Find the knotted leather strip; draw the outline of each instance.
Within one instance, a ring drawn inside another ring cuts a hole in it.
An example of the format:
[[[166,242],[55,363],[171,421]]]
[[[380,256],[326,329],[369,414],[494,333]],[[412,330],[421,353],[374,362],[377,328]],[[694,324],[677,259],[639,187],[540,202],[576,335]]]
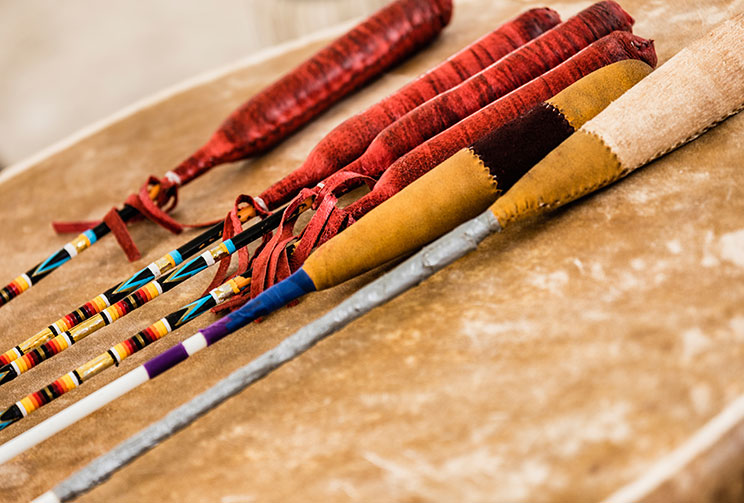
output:
[[[296,220],[295,211],[307,198],[314,196],[315,192],[311,189],[303,189],[297,197],[289,204],[284,212],[280,223],[274,235],[262,248],[256,255],[252,261],[252,277],[250,295],[255,296],[264,290],[268,285],[273,284],[273,278],[269,277],[269,268],[272,264],[276,265],[279,256],[284,247],[296,238],[294,235],[294,224]]]
[[[168,212],[174,209],[178,201],[178,196],[174,185],[168,181],[164,182],[154,202],[150,194],[151,187],[162,184],[155,176],[150,176],[147,182],[142,186],[138,192],[127,197],[124,203],[135,208],[141,214],[128,222],[140,221],[144,217],[155,223],[176,234],[181,233],[184,228],[200,228],[216,224],[220,220],[191,224],[182,224],[169,216]],[[103,219],[130,261],[138,260],[142,256],[128,230],[126,224],[119,215],[116,208],[112,208]],[[61,233],[80,232],[91,228],[101,223],[100,221],[83,221],[61,222],[52,221],[54,232]]]
[[[339,215],[344,213],[337,208],[337,193],[343,193],[351,185],[360,185],[365,182],[370,189],[375,185],[375,179],[365,175],[352,172],[340,171],[327,179],[319,193],[314,206],[317,210],[302,232],[300,242],[291,259],[292,271],[297,270],[304,262],[314,248],[323,242],[319,243],[321,232],[324,232],[324,228],[331,219],[335,221],[334,215]]]
[[[235,201],[233,207],[228,213],[224,221],[222,240],[230,239],[242,230],[242,222],[238,213],[244,206],[248,205],[252,207],[256,215],[264,218],[270,214],[258,205],[251,196],[241,194]],[[233,255],[229,255],[221,260],[216,273],[214,277],[202,294],[202,297],[227,280],[227,272],[231,263]],[[230,276],[231,278],[248,270],[250,259],[250,255],[247,247],[242,247],[237,251],[238,259],[238,267],[236,272]]]
[[[109,228],[120,246],[125,253],[129,261],[139,260],[141,257],[141,253],[134,242],[126,227],[126,223],[122,220],[115,206],[105,215],[103,220]]]

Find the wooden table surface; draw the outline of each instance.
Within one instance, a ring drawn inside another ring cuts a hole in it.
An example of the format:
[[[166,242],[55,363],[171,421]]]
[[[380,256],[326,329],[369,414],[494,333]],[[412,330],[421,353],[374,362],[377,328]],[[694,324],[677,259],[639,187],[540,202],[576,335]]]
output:
[[[173,501],[237,503],[260,501],[598,501],[647,472],[654,462],[684,443],[744,391],[744,172],[741,168],[744,117],[735,116],[700,139],[605,190],[557,212],[487,239],[477,251],[354,323],[217,408],[113,476],[79,501]],[[154,173],[161,174],[194,150],[235,106],[321,47],[325,41],[312,39],[152,102],[1,178],[0,188],[0,277],[7,281],[67,240],[52,233],[49,220],[97,219]],[[318,293],[241,331],[0,467],[0,501],[24,501],[36,496],[271,347],[381,273],[377,271],[331,290]],[[298,165],[316,142],[338,122],[398,88],[403,83],[536,2],[473,0],[457,2],[453,22],[432,47],[343,102],[263,157],[218,168],[183,190],[175,216],[186,222],[224,216],[238,192],[255,194]],[[0,347],[8,348],[197,233],[175,236],[146,222],[131,228],[145,258],[130,265],[110,236],[0,310]],[[0,407],[12,403],[193,298],[209,282],[207,277],[192,280],[0,389]],[[744,1],[625,1],[621,3],[637,20],[635,33],[656,40],[660,63],[725,18],[744,8]],[[732,501],[741,496],[743,455],[713,448],[694,477],[681,468],[669,483],[648,497],[648,501]],[[122,365],[59,399],[0,434],[3,443],[216,319],[210,313],[125,361]],[[551,5],[566,18],[590,2],[562,1]]]

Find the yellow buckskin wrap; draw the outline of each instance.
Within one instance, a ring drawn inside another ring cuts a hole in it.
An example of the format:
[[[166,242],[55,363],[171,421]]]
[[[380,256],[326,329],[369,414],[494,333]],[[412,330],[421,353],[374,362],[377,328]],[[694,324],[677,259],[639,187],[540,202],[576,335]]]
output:
[[[722,24],[702,38],[681,51],[651,75],[627,92],[585,125],[533,168],[490,208],[502,227],[516,220],[545,211],[570,202],[611,183],[653,160],[695,138],[717,123],[742,109],[744,105],[744,14],[740,14]]]
[[[327,242],[308,257],[303,266],[318,290],[334,286],[418,248],[482,212],[498,195],[496,182],[480,159],[469,149],[463,149],[371,211],[357,222]]]
[[[629,89],[652,72],[653,68],[644,62],[632,58],[611,64],[593,72],[546,101],[560,112],[573,128],[578,129],[600,112]]]

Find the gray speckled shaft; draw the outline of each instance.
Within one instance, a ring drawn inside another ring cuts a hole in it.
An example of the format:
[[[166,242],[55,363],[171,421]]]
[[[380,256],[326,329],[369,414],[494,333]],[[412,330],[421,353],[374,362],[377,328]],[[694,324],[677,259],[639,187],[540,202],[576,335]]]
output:
[[[67,501],[88,490],[108,478],[116,471],[221,403],[263,377],[279,366],[301,354],[323,339],[374,308],[390,300],[476,248],[481,241],[492,232],[498,232],[502,229],[497,220],[489,210],[479,216],[461,225],[431,244],[381,277],[361,289],[322,317],[305,326],[273,348],[185,404],[174,410],[161,420],[128,439],[107,453],[99,457],[55,487],[52,491],[60,501]]]

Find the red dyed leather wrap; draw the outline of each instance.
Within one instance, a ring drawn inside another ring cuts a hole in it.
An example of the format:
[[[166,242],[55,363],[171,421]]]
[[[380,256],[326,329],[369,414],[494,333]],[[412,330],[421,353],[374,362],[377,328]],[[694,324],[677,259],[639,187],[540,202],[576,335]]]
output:
[[[362,112],[351,117],[336,127],[315,146],[301,166],[263,192],[260,197],[272,208],[284,203],[302,188],[312,186],[345,166],[361,155],[380,131],[426,101],[459,84],[464,80],[559,23],[560,19],[556,12],[547,8],[529,10],[473,43],[431,70],[412,81],[394,93]]]
[[[231,114],[204,146],[174,170],[181,180],[182,186],[216,165],[259,153],[273,146],[343,97],[432,40],[450,20],[452,9],[451,0],[398,0],[375,14],[241,106]]]

